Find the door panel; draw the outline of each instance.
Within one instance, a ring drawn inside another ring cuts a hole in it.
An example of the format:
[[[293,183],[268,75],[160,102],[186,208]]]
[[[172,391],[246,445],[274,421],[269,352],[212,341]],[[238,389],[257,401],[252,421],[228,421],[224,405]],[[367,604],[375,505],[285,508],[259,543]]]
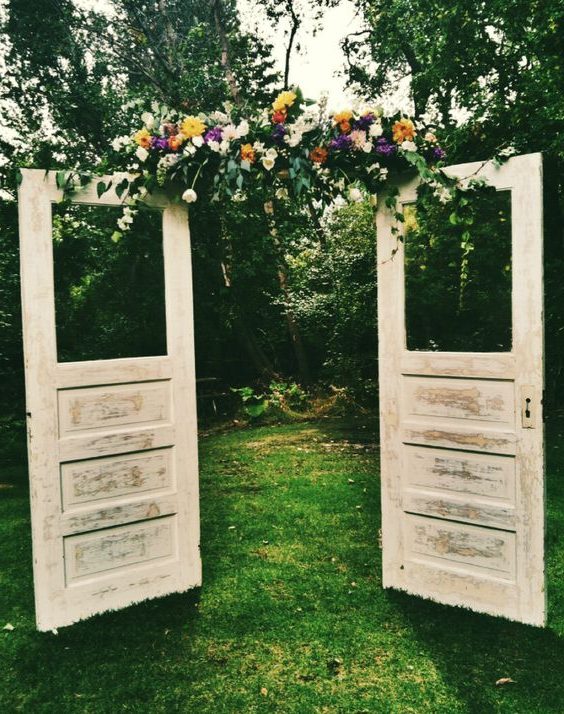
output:
[[[512,350],[507,352],[471,352],[411,351],[406,348],[405,239],[398,244],[389,210],[383,207],[377,212],[380,412],[382,462],[383,584],[431,599],[537,625],[545,623],[544,558],[544,450],[542,414],[543,356],[542,192],[541,155],[513,157],[499,169],[491,163],[454,166],[447,170],[456,177],[482,176],[498,191],[511,192],[511,319]],[[399,204],[404,213],[416,200],[417,181],[400,186]]]
[[[58,363],[57,354],[53,268],[52,205],[62,198],[53,174],[25,169],[19,195],[21,266],[35,592],[37,625],[40,630],[52,629],[104,611],[120,608],[141,600],[188,589],[202,583],[199,544],[198,479],[190,246],[186,209],[158,198],[152,199],[154,209],[162,212],[167,344],[167,354],[163,356]],[[99,199],[94,184],[73,197],[73,202],[96,206],[118,206],[122,203],[112,190]]]

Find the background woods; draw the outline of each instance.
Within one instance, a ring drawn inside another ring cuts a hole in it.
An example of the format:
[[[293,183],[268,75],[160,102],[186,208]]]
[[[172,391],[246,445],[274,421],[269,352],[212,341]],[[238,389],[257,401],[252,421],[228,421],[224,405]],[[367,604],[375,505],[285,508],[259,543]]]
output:
[[[18,273],[16,175],[18,166],[103,168],[112,137],[131,132],[124,103],[157,99],[192,112],[214,110],[226,100],[255,108],[269,103],[276,89],[288,83],[292,64],[308,31],[335,2],[254,2],[276,33],[284,32],[284,66],[275,67],[269,42],[253,27],[242,26],[235,1],[161,0],[150,2],[115,0],[94,11],[87,3],[12,0],[0,4],[1,117],[0,172],[3,199],[0,208],[0,375],[4,446],[24,413]],[[214,379],[212,391],[230,394],[229,387],[252,385],[259,392],[272,383],[298,382],[312,389],[345,388],[355,401],[374,408],[376,396],[375,246],[371,206],[364,202],[338,208],[326,215],[290,210],[275,216],[276,235],[260,202],[233,203],[220,213],[200,202],[191,210],[198,377]],[[361,28],[343,39],[346,80],[359,95],[375,102],[388,99],[397,86],[404,87],[415,111],[437,117],[451,163],[487,158],[501,148],[512,146],[517,152],[546,151],[548,294],[549,398],[563,368],[564,334],[561,323],[563,250],[561,231],[562,106],[560,100],[563,7],[557,2],[422,2],[355,0]],[[150,353],[162,348],[162,280],[158,255],[143,221],[118,246],[110,242],[112,220],[98,213],[72,213],[62,207],[55,220],[58,314],[61,355],[84,357]],[[444,236],[431,212],[420,216],[419,235],[411,254],[413,291],[422,297],[412,305],[416,339],[429,346],[424,316],[433,312],[424,295],[453,293],[440,318],[445,341],[456,341],[455,324],[464,322],[468,339],[479,308],[492,290],[502,291],[509,261],[502,245],[473,224],[451,225]],[[492,313],[490,323],[480,326],[483,345],[506,339],[497,328],[502,317]],[[432,241],[448,253],[448,264],[433,263]],[[500,218],[494,206],[492,223]]]

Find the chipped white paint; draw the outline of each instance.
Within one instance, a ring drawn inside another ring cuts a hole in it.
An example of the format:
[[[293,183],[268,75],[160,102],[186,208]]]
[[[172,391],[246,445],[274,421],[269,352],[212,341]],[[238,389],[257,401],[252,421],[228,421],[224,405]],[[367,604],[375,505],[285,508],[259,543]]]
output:
[[[184,207],[170,204],[164,197],[151,198],[151,204],[163,213],[163,242],[167,331],[167,356],[57,364],[54,303],[51,204],[61,198],[53,173],[24,169],[19,194],[21,268],[35,590],[37,627],[46,631],[107,610],[116,609],[152,597],[186,590],[200,584],[197,441],[190,248],[187,212]],[[72,201],[94,205],[120,205],[120,201],[112,190],[98,199],[94,184],[75,196]]]
[[[462,177],[478,173],[499,190],[512,191],[512,298],[513,348],[507,353],[409,352],[405,336],[403,243],[398,244],[392,232],[392,216],[381,201],[378,213],[378,278],[380,415],[382,462],[383,579],[385,587],[393,587],[442,602],[541,626],[546,616],[544,578],[544,451],[542,414],[543,358],[542,181],[541,156],[537,154],[512,158],[498,170],[492,163],[451,166],[449,173]],[[416,198],[417,180],[400,187],[399,205],[411,204]]]

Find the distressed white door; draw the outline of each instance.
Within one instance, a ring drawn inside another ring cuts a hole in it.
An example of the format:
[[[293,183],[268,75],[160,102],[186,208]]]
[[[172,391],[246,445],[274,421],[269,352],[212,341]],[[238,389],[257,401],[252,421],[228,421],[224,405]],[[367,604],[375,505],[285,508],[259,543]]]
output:
[[[200,584],[198,474],[190,242],[186,208],[153,198],[154,209],[162,211],[166,311],[167,355],[154,357],[58,363],[55,320],[52,227],[52,203],[61,200],[54,173],[24,169],[19,195],[21,275],[36,615],[37,629],[46,630],[69,624],[96,613],[121,608],[138,601],[185,590]],[[113,189],[98,199],[94,184],[74,196],[73,202],[91,205],[118,206],[121,202]]]
[[[458,177],[482,176],[498,190],[510,191],[512,260],[512,347],[507,353],[411,351],[406,348],[404,265],[405,245],[392,234],[393,218],[389,210],[382,206],[377,216],[378,264],[379,365],[382,477],[383,586],[397,588],[422,597],[536,625],[545,624],[544,542],[544,469],[542,400],[543,384],[543,283],[541,155],[516,156],[497,169],[492,163],[457,165],[447,170]],[[400,187],[399,206],[402,211],[416,200],[417,180]]]

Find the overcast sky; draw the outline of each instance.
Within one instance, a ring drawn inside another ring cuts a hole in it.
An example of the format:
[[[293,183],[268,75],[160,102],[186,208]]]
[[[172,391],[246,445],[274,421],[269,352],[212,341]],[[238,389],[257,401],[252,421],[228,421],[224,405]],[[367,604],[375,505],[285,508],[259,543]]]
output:
[[[340,44],[347,34],[359,29],[360,21],[355,15],[355,6],[348,0],[342,0],[337,6],[326,11],[317,33],[313,35],[314,25],[311,18],[307,18],[299,30],[297,37],[301,50],[299,54],[294,53],[291,64],[290,83],[300,86],[305,96],[316,99],[323,93],[328,93],[331,107],[337,108],[347,101],[344,78],[337,75],[344,67],[344,59]],[[273,28],[264,18],[257,18],[256,7],[252,0],[237,0],[243,26],[256,24],[267,40],[273,44],[275,57],[279,69],[283,73],[287,38],[281,30],[287,30],[289,26]]]

